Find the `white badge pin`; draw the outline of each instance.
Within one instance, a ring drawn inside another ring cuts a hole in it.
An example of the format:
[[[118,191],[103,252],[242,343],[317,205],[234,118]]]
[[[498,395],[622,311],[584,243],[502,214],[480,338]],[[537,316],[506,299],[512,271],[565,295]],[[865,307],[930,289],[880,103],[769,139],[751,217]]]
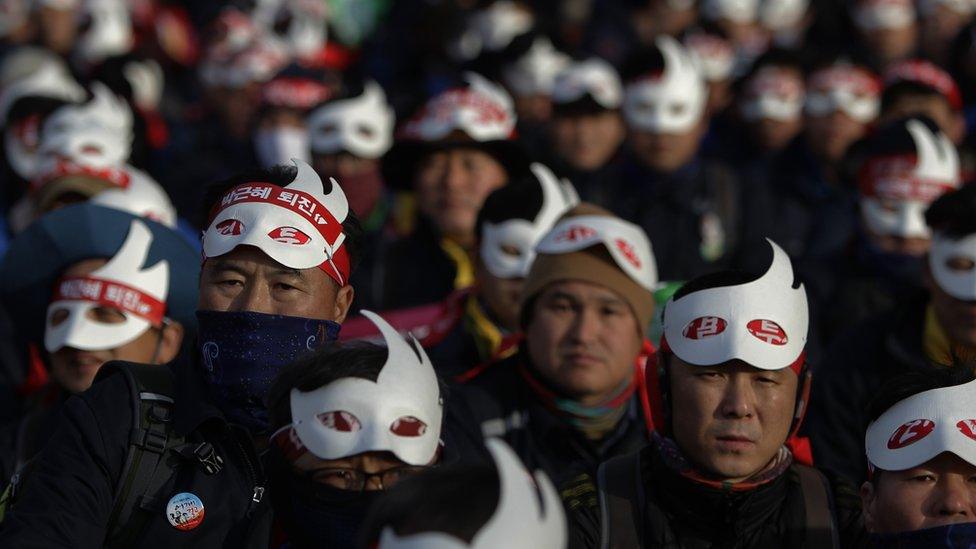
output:
[[[166,510],[167,519],[172,526],[180,530],[185,531],[191,530],[197,527],[203,521],[205,512],[204,506],[199,497],[192,493],[186,492],[175,494],[169,501]]]

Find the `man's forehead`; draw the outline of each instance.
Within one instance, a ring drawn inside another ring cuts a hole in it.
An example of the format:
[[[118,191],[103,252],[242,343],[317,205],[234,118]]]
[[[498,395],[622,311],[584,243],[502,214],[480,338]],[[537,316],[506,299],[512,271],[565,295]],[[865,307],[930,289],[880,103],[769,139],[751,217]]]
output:
[[[246,273],[289,274],[308,279],[315,279],[318,272],[323,277],[329,278],[321,269],[314,267],[303,269],[297,269],[286,266],[276,261],[261,250],[252,246],[240,246],[223,255],[205,259],[204,268],[211,270],[234,270]]]
[[[776,370],[768,370],[756,367],[740,359],[734,359],[712,365],[698,365],[687,362],[675,355],[676,362],[692,371],[696,369],[706,369],[713,370],[717,369],[732,373],[761,374],[780,376],[796,375],[794,371],[790,368],[784,368]]]
[[[565,297],[583,302],[597,302],[602,303],[613,302],[626,303],[625,299],[615,291],[606,286],[587,281],[570,279],[551,283],[542,291],[541,296],[547,298]]]

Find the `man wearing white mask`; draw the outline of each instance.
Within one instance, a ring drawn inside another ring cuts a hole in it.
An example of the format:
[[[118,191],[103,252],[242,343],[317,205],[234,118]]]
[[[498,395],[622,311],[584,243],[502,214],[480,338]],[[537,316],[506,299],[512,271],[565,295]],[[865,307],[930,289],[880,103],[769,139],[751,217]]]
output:
[[[864,458],[864,430],[869,422],[864,406],[882,384],[904,372],[927,372],[960,364],[972,364],[976,356],[976,226],[976,186],[966,185],[935,200],[925,213],[925,220],[931,233],[931,243],[922,272],[926,294],[904,300],[897,308],[866,320],[837,339],[821,362],[814,385],[808,429],[817,462],[857,481],[865,480],[868,465]]]
[[[874,68],[883,72],[892,64],[915,55],[918,44],[917,7],[912,0],[857,0],[849,4],[850,15],[860,36],[862,45]]]
[[[356,547],[358,532],[370,504],[395,484],[443,461],[446,448],[442,426],[445,402],[435,370],[418,341],[410,335],[405,339],[381,317],[369,311],[361,311],[381,333],[386,348],[365,342],[340,343],[306,357],[282,370],[269,392],[272,434],[269,472],[276,518],[289,542],[295,546],[325,546],[339,549]]]
[[[623,112],[628,129],[629,159],[617,181],[608,182],[608,193],[612,198],[611,211],[643,227],[654,243],[656,254],[660,260],[662,279],[683,280],[730,263],[735,257],[746,220],[741,218],[741,192],[739,182],[730,168],[715,159],[706,157],[699,149],[710,121],[706,111],[707,89],[700,69],[686,48],[672,38],[664,36],[657,38],[655,48],[635,55],[626,67]]]
[[[906,374],[893,379],[880,388],[870,407],[871,422],[865,434],[865,446],[870,468],[869,479],[861,485],[861,496],[865,513],[865,523],[872,547],[964,547],[976,542],[976,489],[973,482],[976,472],[973,440],[976,436],[975,411],[976,383],[970,370],[960,367],[938,372]]]
[[[365,235],[363,258],[354,276],[353,284],[357,288],[356,308],[374,309],[378,307],[377,300],[382,292],[382,249],[388,239],[394,200],[383,179],[380,160],[393,143],[394,114],[381,87],[375,81],[367,81],[361,86],[346,85],[346,93],[317,106],[309,114],[306,120],[312,167],[323,176],[334,175],[342,181],[352,210],[361,219]]]
[[[796,283],[788,255],[770,241],[772,261],[760,277],[740,271],[723,271],[696,278],[677,291],[664,309],[664,332],[656,365],[648,365],[643,401],[654,420],[650,444],[639,451],[609,460],[599,470],[600,518],[580,516],[577,531],[586,547],[719,547],[733,535],[739,547],[813,547],[822,548],[855,546],[863,535],[859,506],[851,487],[812,468],[796,436],[807,404],[810,374],[805,355],[809,315],[804,285]]]

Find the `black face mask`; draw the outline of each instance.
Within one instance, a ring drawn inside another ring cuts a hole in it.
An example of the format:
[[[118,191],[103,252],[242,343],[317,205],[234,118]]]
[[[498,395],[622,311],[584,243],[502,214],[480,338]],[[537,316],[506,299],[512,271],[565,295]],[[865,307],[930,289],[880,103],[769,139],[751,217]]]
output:
[[[315,482],[297,473],[279,456],[275,468],[276,512],[281,513],[288,539],[297,547],[322,547],[341,549],[358,547],[361,526],[370,508],[383,491],[348,491]]]

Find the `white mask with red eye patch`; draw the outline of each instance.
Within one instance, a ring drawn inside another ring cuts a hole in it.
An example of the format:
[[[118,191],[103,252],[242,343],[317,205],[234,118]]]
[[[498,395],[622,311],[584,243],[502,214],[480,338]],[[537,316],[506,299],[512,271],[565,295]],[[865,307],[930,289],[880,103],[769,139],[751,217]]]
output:
[[[428,357],[415,338],[405,339],[379,315],[365,310],[361,313],[371,320],[383,334],[388,350],[388,357],[375,382],[355,377],[342,378],[310,392],[293,389],[290,395],[292,425],[283,429],[291,428],[303,446],[319,458],[332,460],[374,451],[389,451],[406,463],[417,466],[429,464],[435,457],[439,443],[443,412],[443,406],[436,374]]]
[[[803,284],[793,289],[794,275],[789,258],[779,246],[767,239],[773,250],[773,259],[766,273],[756,280],[744,284],[704,289],[668,301],[664,313],[664,337],[670,350],[683,361],[700,366],[710,366],[737,359],[762,370],[777,370],[796,365],[804,350],[809,322],[807,298]]]
[[[895,404],[868,426],[865,437],[866,454],[870,464],[883,470],[900,471],[918,466],[945,452],[950,452],[976,466],[976,380],[965,384],[928,390],[909,397]]]
[[[342,222],[346,219],[349,209],[347,200],[337,181],[332,179],[329,194],[325,193],[321,179],[308,164],[299,160],[293,160],[297,168],[295,180],[283,187],[265,182],[252,182],[236,186],[225,194],[211,215],[211,220],[202,240],[203,251],[206,258],[221,256],[242,245],[255,246],[281,265],[295,269],[318,267],[335,280],[340,287],[347,285],[350,269],[348,253],[344,245],[345,235],[342,231]]]
[[[43,157],[63,157],[92,166],[100,167],[115,166],[126,161],[130,155],[133,136],[133,121],[131,109],[123,100],[103,84],[96,82],[92,84],[92,99],[86,103],[78,105],[66,105],[53,112],[45,121],[39,150]]]

